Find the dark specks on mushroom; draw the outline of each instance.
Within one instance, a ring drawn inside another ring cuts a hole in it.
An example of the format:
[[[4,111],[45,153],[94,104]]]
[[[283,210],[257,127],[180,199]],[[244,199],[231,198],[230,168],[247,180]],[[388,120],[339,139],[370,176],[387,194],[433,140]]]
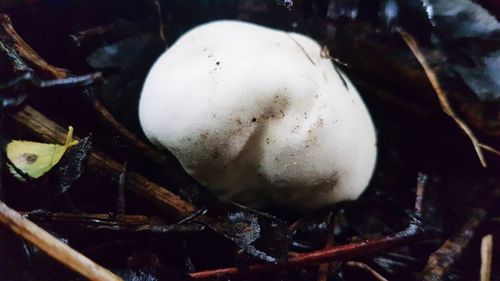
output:
[[[315,126],[319,128],[319,127],[323,127],[324,121],[321,117],[316,123]]]
[[[212,153],[212,157],[213,159],[217,159],[220,158],[221,154],[218,150],[215,149]]]
[[[275,43],[283,33],[254,25],[233,21],[223,21],[208,24],[192,30],[191,36],[199,38],[200,43],[193,44],[180,40],[167,51],[173,56],[178,52],[192,58],[193,64],[172,64],[162,56],[149,75],[141,97],[140,113],[141,123],[148,138],[159,140],[161,146],[169,147],[187,172],[223,198],[245,204],[264,206],[274,204],[299,210],[320,208],[343,200],[356,198],[363,190],[373,171],[376,153],[374,129],[367,111],[354,88],[347,91],[348,79],[330,63],[318,61],[314,69],[304,55],[314,54],[315,61],[321,47],[316,42],[304,36],[292,34],[306,50],[297,52],[297,45],[288,38],[282,41],[281,48],[268,48],[270,43]],[[336,170],[349,173],[333,193],[332,186],[325,183],[327,178],[333,183]],[[240,63],[243,68],[241,73],[228,72],[227,66]],[[156,114],[164,111],[166,116],[187,116],[178,120]],[[262,56],[280,59],[277,63],[269,60],[262,60]],[[178,71],[187,71],[182,80],[177,78]],[[185,93],[194,99],[177,99]],[[173,75],[165,75],[164,65],[169,66],[168,73]],[[292,62],[298,64],[284,69],[282,65],[288,66]],[[156,110],[168,105],[170,110]],[[246,40],[233,40],[240,35]],[[335,125],[331,124],[336,117],[338,121]],[[359,110],[346,106],[359,106]],[[239,34],[248,30],[249,34]],[[242,79],[243,75],[252,79]]]

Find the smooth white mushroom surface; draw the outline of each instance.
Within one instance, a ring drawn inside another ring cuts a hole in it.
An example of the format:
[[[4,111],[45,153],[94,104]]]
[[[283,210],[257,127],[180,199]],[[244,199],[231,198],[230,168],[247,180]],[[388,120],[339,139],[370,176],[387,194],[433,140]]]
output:
[[[356,199],[368,185],[374,169],[377,151],[375,129],[369,114],[357,91],[345,75],[336,70],[330,59],[320,56],[321,48],[315,41],[303,35],[281,31],[238,21],[216,21],[199,26],[186,33],[160,57],[151,69],[144,85],[139,107],[140,122],[147,137],[155,144],[172,152],[187,172],[221,198],[231,200],[255,207],[279,205],[298,210],[316,209],[339,201]]]

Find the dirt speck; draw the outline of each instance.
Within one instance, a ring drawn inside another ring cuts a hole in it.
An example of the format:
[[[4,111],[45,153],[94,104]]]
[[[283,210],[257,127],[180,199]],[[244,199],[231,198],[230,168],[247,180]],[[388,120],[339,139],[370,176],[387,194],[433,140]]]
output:
[[[221,155],[220,151],[216,150],[214,150],[211,155],[213,159],[219,159]]]
[[[38,159],[38,155],[29,153],[24,153],[22,154],[22,158],[26,163],[30,164],[33,164]]]

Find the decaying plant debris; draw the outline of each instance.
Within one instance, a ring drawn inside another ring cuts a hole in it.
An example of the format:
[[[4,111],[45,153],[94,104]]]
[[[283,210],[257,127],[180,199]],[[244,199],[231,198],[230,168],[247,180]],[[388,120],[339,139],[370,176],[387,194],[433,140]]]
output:
[[[70,149],[46,176],[21,182],[10,174],[5,153],[1,154],[0,200],[23,215],[25,221],[2,204],[0,215],[0,280],[83,280],[72,268],[87,268],[76,260],[68,259],[62,264],[52,258],[71,253],[68,247],[44,247],[50,234],[114,274],[84,275],[95,280],[194,280],[473,280],[490,276],[491,280],[500,279],[498,252],[499,223],[491,218],[500,217],[499,194],[500,78],[496,75],[500,67],[500,6],[494,1],[362,1],[317,0],[291,1],[244,0],[240,1],[195,1],[159,0],[137,1],[36,1],[5,1],[0,4],[0,121],[2,146],[15,139],[61,144],[65,141],[68,126],[73,126],[81,142]],[[137,120],[137,100],[146,73],[158,55],[188,29],[201,23],[222,18],[238,19],[307,34],[324,44],[334,62],[351,77],[370,109],[378,130],[380,155],[375,177],[367,191],[358,201],[339,204],[316,213],[301,214],[281,209],[253,210],[231,202],[219,202],[185,174],[171,154],[154,149],[142,135]],[[31,244],[20,237],[28,238],[17,223],[28,225],[28,219],[49,232]],[[491,265],[481,264],[480,243],[485,234],[493,234],[493,247],[489,246]],[[429,176],[419,176],[415,208],[415,180],[421,171]],[[426,177],[425,200],[421,196]]]

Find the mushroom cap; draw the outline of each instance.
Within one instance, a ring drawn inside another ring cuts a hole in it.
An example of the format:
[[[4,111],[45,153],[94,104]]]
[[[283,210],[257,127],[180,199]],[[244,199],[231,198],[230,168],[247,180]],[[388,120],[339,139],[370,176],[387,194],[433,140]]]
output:
[[[216,21],[199,26],[186,33],[158,59],[148,74],[141,96],[139,108],[140,121],[145,134],[153,143],[172,152],[187,172],[219,197],[255,207],[279,205],[299,210],[316,209],[339,201],[356,199],[368,185],[374,169],[377,151],[375,129],[369,114],[357,91],[346,76],[333,65],[330,59],[321,57],[321,47],[314,40],[299,34],[281,31],[238,21]]]

